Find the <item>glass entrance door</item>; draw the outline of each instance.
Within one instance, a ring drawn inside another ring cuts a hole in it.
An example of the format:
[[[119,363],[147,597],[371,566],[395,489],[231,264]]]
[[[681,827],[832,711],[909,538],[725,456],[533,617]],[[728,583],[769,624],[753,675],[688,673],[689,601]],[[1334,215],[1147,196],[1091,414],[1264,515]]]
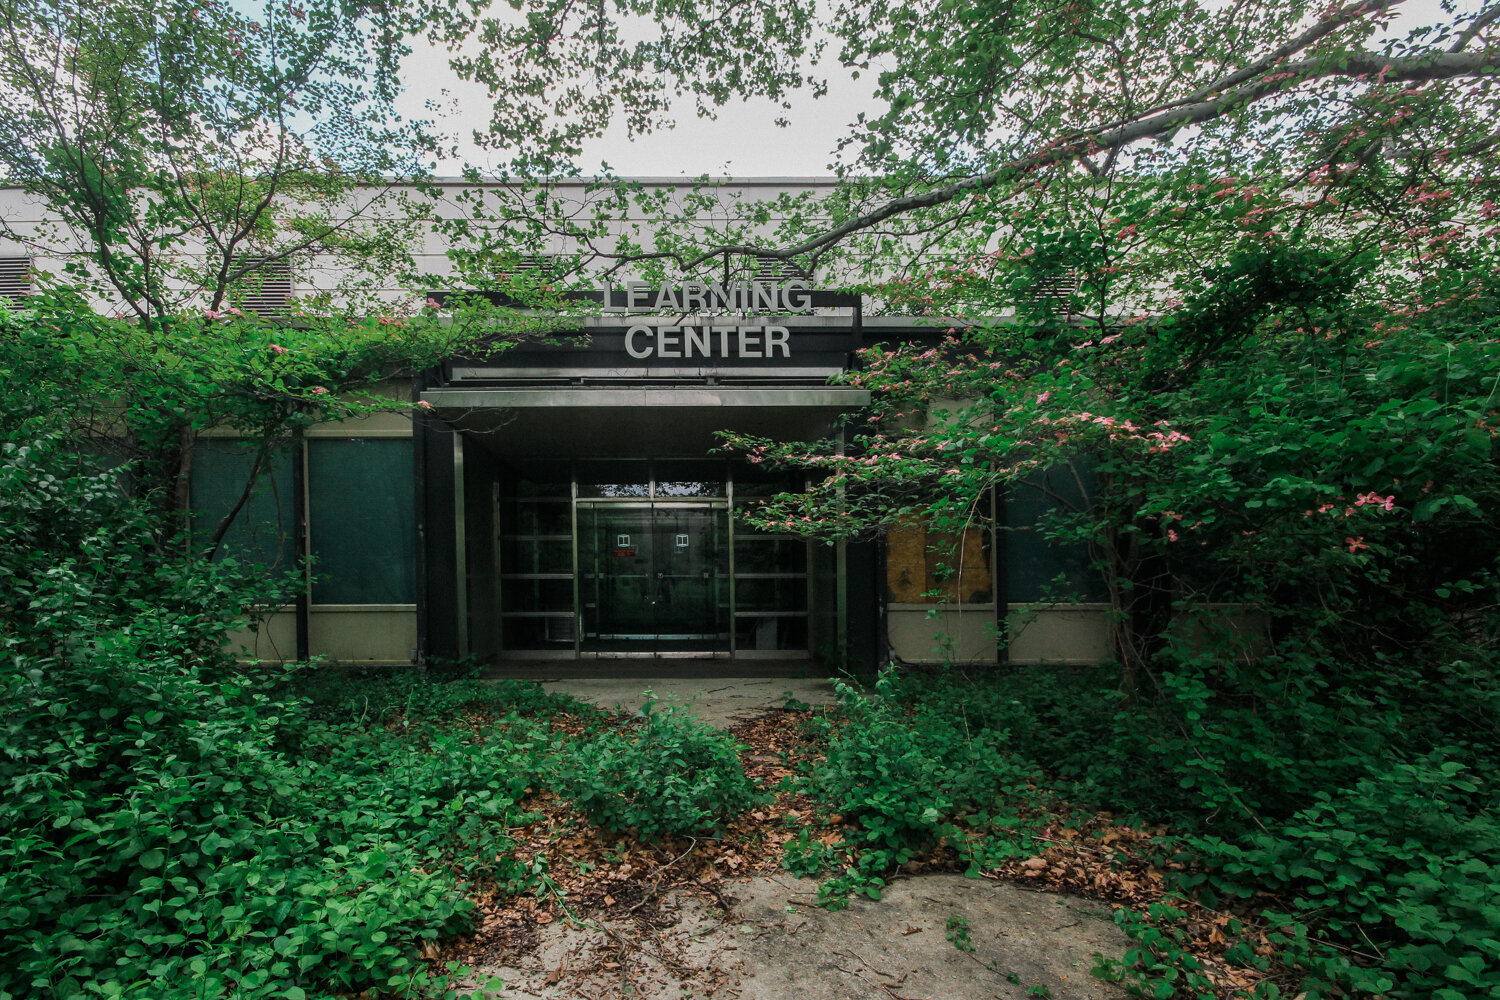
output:
[[[578,504],[578,561],[584,650],[602,652],[728,651],[729,645],[729,581],[728,510],[724,504],[683,502]]]

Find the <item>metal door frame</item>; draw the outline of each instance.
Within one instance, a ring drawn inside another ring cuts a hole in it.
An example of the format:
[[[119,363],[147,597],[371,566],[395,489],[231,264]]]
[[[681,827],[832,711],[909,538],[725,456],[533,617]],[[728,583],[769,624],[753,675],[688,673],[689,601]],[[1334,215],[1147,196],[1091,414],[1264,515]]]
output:
[[[683,651],[652,649],[621,651],[588,651],[581,649],[588,631],[584,617],[583,585],[581,561],[581,510],[588,509],[644,510],[653,512],[658,509],[683,509],[709,512],[722,511],[725,517],[727,558],[724,563],[728,588],[725,629],[728,641],[727,655],[732,658],[736,651],[736,632],[734,616],[734,522],[730,497],[680,498],[657,499],[636,497],[609,498],[605,497],[580,498],[577,494],[577,480],[575,475],[572,525],[574,566],[574,599],[575,617],[579,627],[574,629],[574,652],[576,657],[595,656],[703,656],[705,652],[714,657],[724,655],[725,650]],[[640,641],[660,644],[664,638],[659,632]],[[652,571],[655,572],[655,542],[652,538]],[[718,635],[693,637],[717,640]],[[655,479],[653,473],[651,487],[654,491]]]

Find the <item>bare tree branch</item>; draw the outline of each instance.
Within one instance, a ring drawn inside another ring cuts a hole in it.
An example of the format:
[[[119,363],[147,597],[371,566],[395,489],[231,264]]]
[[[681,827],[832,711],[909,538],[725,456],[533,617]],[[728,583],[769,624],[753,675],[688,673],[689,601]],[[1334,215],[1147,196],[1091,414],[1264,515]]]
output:
[[[1500,16],[1500,5],[1494,5],[1480,12],[1463,32],[1459,36],[1449,51],[1453,53],[1461,52],[1484,28],[1494,23]]]
[[[944,186],[895,199],[789,248],[777,249],[749,244],[721,244],[685,260],[674,253],[641,254],[640,258],[672,258],[687,271],[713,258],[728,255],[755,255],[784,259],[815,252],[896,216],[933,207],[1023,177],[1045,167],[1078,160],[1102,151],[1111,153],[1143,140],[1161,138],[1188,126],[1204,124],[1308,81],[1336,77],[1351,81],[1376,76],[1387,81],[1422,82],[1445,79],[1500,75],[1500,52],[1488,49],[1473,53],[1436,53],[1405,57],[1389,57],[1377,52],[1361,52],[1261,67],[1276,70],[1259,80],[1195,103],[1153,109],[1127,124],[1073,135],[1052,141],[1036,152],[988,172],[963,179]]]

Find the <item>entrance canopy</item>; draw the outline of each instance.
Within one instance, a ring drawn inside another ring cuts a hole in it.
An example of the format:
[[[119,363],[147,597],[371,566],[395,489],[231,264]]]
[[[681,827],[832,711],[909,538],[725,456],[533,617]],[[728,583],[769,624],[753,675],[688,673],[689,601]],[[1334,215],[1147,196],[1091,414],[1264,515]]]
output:
[[[674,457],[703,455],[718,443],[714,431],[734,431],[785,440],[805,440],[826,437],[833,431],[837,416],[870,403],[868,390],[843,387],[612,387],[518,387],[430,389],[420,395],[450,425],[483,439],[496,453],[519,458],[564,458],[609,455]]]

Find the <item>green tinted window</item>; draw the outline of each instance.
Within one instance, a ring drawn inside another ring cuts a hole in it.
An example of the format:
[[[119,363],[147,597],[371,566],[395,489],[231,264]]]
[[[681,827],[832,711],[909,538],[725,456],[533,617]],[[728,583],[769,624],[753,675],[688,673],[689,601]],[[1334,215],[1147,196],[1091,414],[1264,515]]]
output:
[[[1045,601],[1099,601],[1105,599],[1104,583],[1099,570],[1093,567],[1087,545],[1081,542],[1058,542],[1048,540],[1041,529],[1052,517],[1086,509],[1094,486],[1094,471],[1084,464],[1058,466],[1033,475],[1012,488],[1006,503],[1007,536],[1006,541],[1007,598],[1014,603]]]
[[[308,442],[309,532],[314,565],[313,603],[320,604],[406,604],[415,603],[415,578],[412,444],[410,439],[315,439]]]
[[[230,557],[288,571],[295,565],[295,548],[293,479],[289,448],[276,451],[269,468],[259,476],[247,501],[231,523],[215,558]],[[194,444],[190,480],[193,543],[200,550],[205,550],[222,519],[234,506],[245,489],[253,462],[254,450],[248,442],[225,439],[201,439]]]

